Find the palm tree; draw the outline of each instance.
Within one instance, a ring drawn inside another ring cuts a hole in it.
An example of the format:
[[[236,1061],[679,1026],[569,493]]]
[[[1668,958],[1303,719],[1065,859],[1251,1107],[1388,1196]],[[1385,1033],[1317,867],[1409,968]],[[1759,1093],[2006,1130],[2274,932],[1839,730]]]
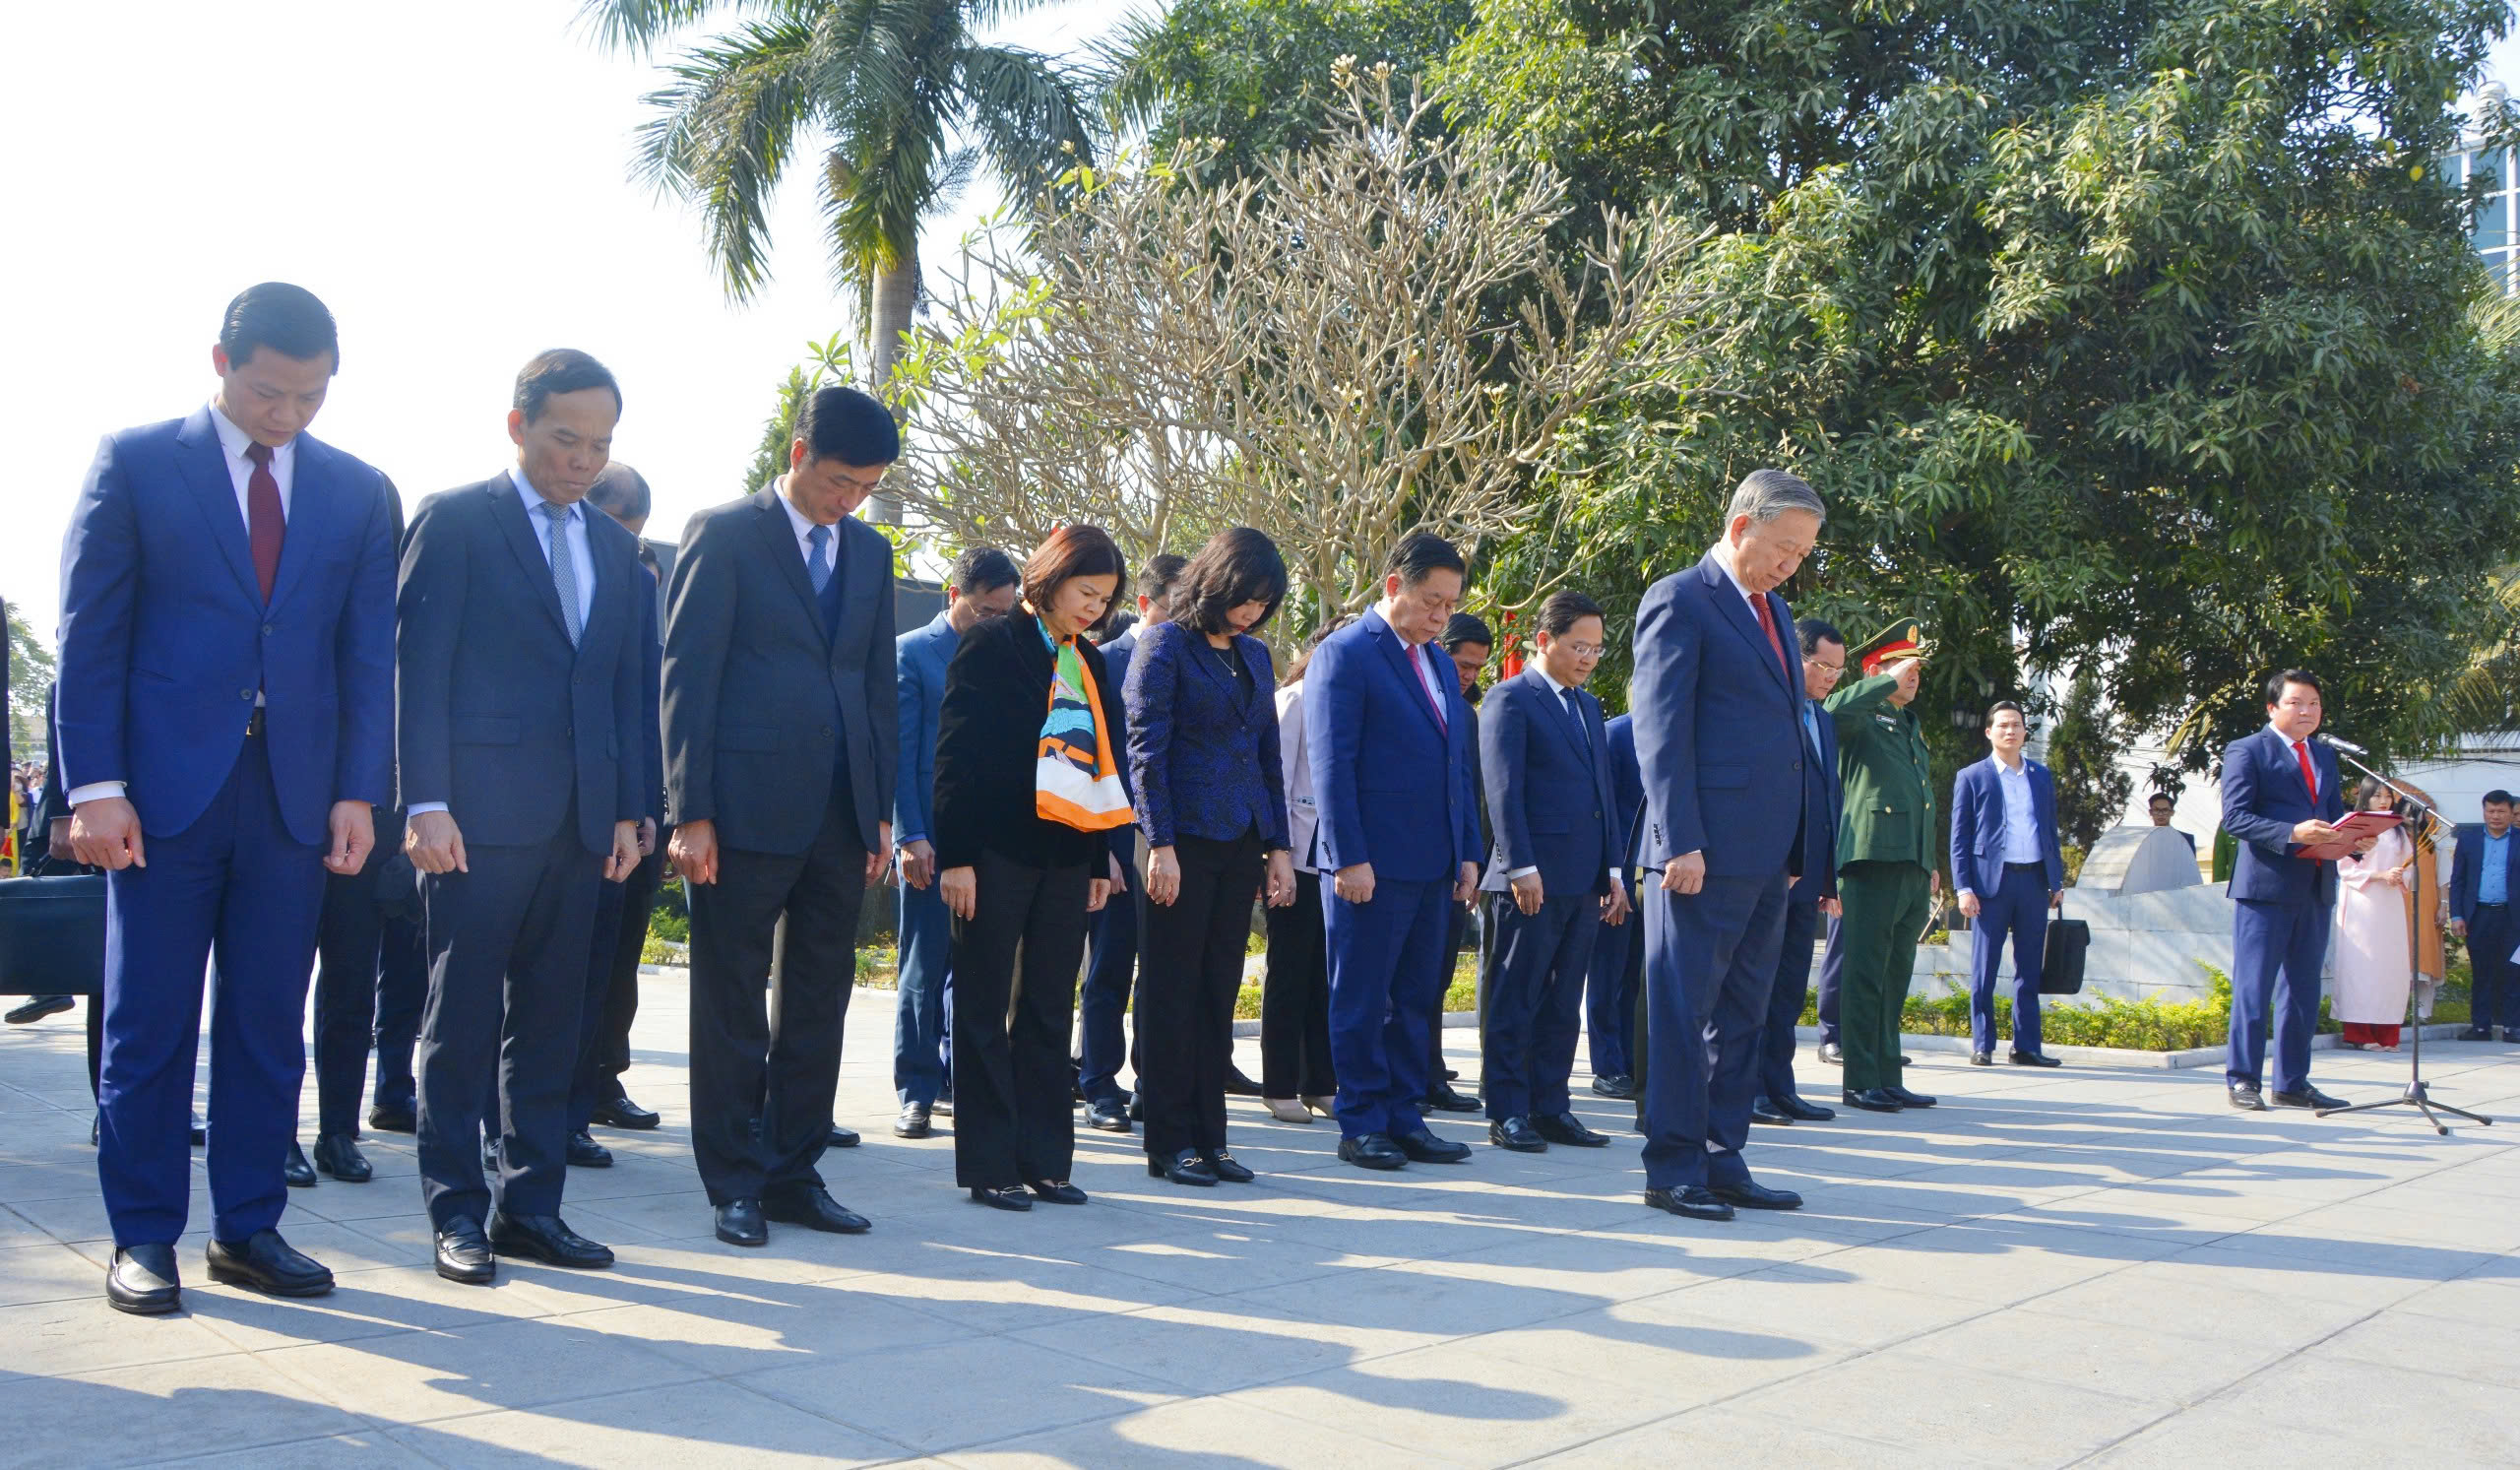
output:
[[[769,276],[768,202],[800,150],[823,146],[817,171],[835,285],[854,291],[875,386],[886,383],[909,326],[919,283],[917,228],[922,217],[948,204],[985,162],[1016,192],[1092,159],[1082,92],[1050,59],[1030,50],[980,42],[974,30],[1034,7],[1042,0],[584,0],[583,18],[606,47],[645,55],[670,32],[724,13],[737,25],[687,49],[665,68],[673,83],[648,96],[657,113],[638,134],[638,174],[700,208],[710,254],[730,299],[746,300]]]

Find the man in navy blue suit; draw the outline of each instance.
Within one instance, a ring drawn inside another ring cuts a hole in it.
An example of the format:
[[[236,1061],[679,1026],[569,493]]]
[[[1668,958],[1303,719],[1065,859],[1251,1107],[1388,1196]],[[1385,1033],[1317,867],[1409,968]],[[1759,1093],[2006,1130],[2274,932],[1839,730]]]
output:
[[[2040,988],[2048,912],[2061,904],[2064,875],[2058,833],[2053,777],[2047,767],[2022,753],[2028,732],[2022,707],[2006,699],[1989,708],[1986,729],[1991,754],[1957,774],[1951,805],[1950,850],[1953,879],[1961,912],[1972,920],[1972,1063],[1990,1065],[1995,1035],[1994,992],[2004,947],[2009,939],[2014,961],[2012,1063],[2024,1065],[2058,1066],[2041,1048]]]
[[[1756,1081],[1757,1048],[1780,945],[1789,880],[1804,866],[1806,755],[1798,722],[1805,686],[1788,646],[1792,612],[1776,593],[1815,544],[1826,512],[1812,487],[1792,474],[1762,468],[1745,477],[1732,498],[1722,536],[1697,565],[1656,581],[1639,605],[1630,694],[1648,813],[1643,864],[1661,871],[1659,890],[1647,899],[1646,1046],[1651,1049],[1644,1099],[1648,1205],[1694,1219],[1729,1220],[1736,1208],[1796,1209],[1799,1195],[1756,1184],[1741,1157]]]
[[[410,857],[421,877],[430,985],[418,1054],[417,1156],[439,1275],[464,1284],[488,1284],[499,1253],[579,1269],[610,1266],[611,1250],[571,1231],[559,1215],[599,884],[621,882],[639,865],[641,825],[650,812],[643,684],[653,598],[632,534],[583,501],[605,464],[623,401],[612,374],[588,353],[560,349],[536,355],[517,376],[507,425],[518,463],[487,480],[430,496],[413,517],[402,555],[397,641],[397,747]],[[489,1110],[499,1178],[485,1182],[480,1136]]]
[[[1789,886],[1779,953],[1759,1045],[1758,1095],[1752,1103],[1752,1120],[1773,1125],[1835,1118],[1835,1110],[1802,1100],[1794,1076],[1793,1056],[1822,919],[1837,917],[1836,843],[1842,800],[1834,721],[1819,707],[1842,677],[1847,656],[1844,636],[1831,622],[1806,617],[1796,624],[1804,698],[1798,717],[1804,748],[1804,827],[1800,870]]]
[[[2491,1041],[2499,1017],[2504,1041],[2520,1041],[2520,972],[2510,958],[2519,942],[2520,865],[2512,861],[2520,842],[2513,838],[2514,799],[2511,793],[2496,788],[2482,797],[2482,827],[2461,825],[2455,835],[2453,872],[2448,895],[2450,932],[2467,941],[2473,972],[2471,1025],[2460,1034],[2460,1040]]]
[[[1594,1073],[1593,1092],[1604,1097],[1632,1102],[1639,1096],[1633,1069],[1636,1011],[1641,986],[1643,948],[1634,883],[1638,843],[1642,836],[1644,800],[1635,748],[1632,717],[1624,714],[1606,722],[1605,733],[1609,754],[1613,800],[1624,837],[1618,864],[1622,882],[1630,885],[1630,920],[1600,929],[1589,961],[1585,1012],[1589,1062]]]
[[[187,1226],[190,1105],[206,964],[217,949],[209,1179],[215,1216],[206,1257],[212,1279],[296,1297],[330,1291],[331,1272],[288,1246],[277,1231],[304,1063],[299,1034],[327,873],[356,873],[374,849],[373,808],[391,800],[394,606],[391,491],[377,470],[303,433],[322,404],[340,359],[334,318],[309,291],[277,282],[250,288],[230,302],[211,357],[220,384],[211,403],[184,418],[111,434],[102,441],[72,515],[63,549],[58,733],[77,859],[108,870],[98,1171],[115,1244],[107,1300],[121,1310],[157,1314],[181,1305],[173,1246]]]
[[[1335,878],[1324,902],[1330,995],[1330,1031],[1343,1160],[1370,1169],[1397,1169],[1409,1162],[1461,1162],[1471,1150],[1431,1134],[1422,1118],[1429,1052],[1444,993],[1451,911],[1477,891],[1479,829],[1470,775],[1470,713],[1449,661],[1430,646],[1461,600],[1466,564],[1449,542],[1418,531],[1400,540],[1387,560],[1380,603],[1317,647],[1303,681],[1305,723],[1319,816],[1319,862]]]
[[[892,1131],[905,1139],[931,1136],[931,1114],[946,1084],[951,917],[937,888],[931,817],[936,736],[948,670],[963,636],[985,619],[1003,615],[1014,607],[1020,588],[1020,571],[1003,549],[983,545],[965,548],[949,571],[947,607],[925,625],[897,636],[896,649],[900,752],[894,805],[894,838],[900,876],[898,920],[899,957],[894,1077],[900,1112]]]
[[[1482,1083],[1491,1143],[1514,1152],[1544,1152],[1549,1143],[1605,1147],[1607,1137],[1585,1126],[1572,1111],[1568,1087],[1592,944],[1603,924],[1624,925],[1629,905],[1618,868],[1626,837],[1614,798],[1607,738],[1599,705],[1583,688],[1604,651],[1606,624],[1600,607],[1581,592],[1559,591],[1542,605],[1536,638],[1538,658],[1520,673],[1489,690],[1479,725],[1493,854],[1483,883],[1490,901],[1491,945],[1481,1031]]]
[[[2241,1111],[2266,1111],[2262,1090],[2270,1003],[2276,1053],[2275,1105],[2306,1109],[2343,1106],[2310,1085],[2307,1074],[2337,883],[2333,862],[2310,857],[2303,848],[2335,842],[2346,809],[2334,750],[2309,740],[2322,719],[2321,686],[2314,672],[2297,669],[2272,675],[2266,685],[2267,728],[2227,746],[2222,763],[2223,824],[2238,843],[2229,893],[2235,901],[2233,996],[2227,1077],[2230,1103]]]

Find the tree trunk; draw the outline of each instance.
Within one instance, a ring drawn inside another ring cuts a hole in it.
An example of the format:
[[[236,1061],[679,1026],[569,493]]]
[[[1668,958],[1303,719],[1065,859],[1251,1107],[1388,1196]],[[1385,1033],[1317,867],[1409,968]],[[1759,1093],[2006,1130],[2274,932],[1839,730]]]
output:
[[[870,387],[880,397],[885,397],[893,370],[902,352],[903,339],[911,328],[918,278],[918,263],[914,238],[900,251],[893,267],[875,274],[872,284],[868,352]],[[899,499],[891,494],[878,494],[871,499],[868,518],[877,525],[899,525],[901,518]]]

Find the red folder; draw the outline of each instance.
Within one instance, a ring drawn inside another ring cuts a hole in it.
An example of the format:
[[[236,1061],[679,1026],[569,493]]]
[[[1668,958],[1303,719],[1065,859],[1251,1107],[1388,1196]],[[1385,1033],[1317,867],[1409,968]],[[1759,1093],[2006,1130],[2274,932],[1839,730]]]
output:
[[[2297,856],[2323,861],[2335,861],[2351,855],[2362,837],[2378,835],[2400,824],[2403,819],[2394,813],[2356,811],[2333,825],[2342,836],[2339,842],[2303,847]]]

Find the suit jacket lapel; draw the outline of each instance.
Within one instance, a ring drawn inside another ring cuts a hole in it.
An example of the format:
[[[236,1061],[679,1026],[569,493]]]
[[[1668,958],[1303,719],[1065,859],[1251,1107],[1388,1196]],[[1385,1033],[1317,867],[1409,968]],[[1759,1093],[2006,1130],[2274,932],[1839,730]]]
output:
[[[322,542],[332,534],[342,512],[329,450],[301,433],[296,440],[293,479],[280,562],[276,573],[271,607],[280,607],[302,578],[309,563],[319,555]]]
[[[1580,726],[1581,714],[1570,715],[1565,702],[1536,669],[1527,669],[1521,676],[1540,699],[1552,708],[1553,717],[1549,722],[1580,761],[1588,758],[1587,741],[1590,735]],[[1592,761],[1597,771],[1600,762]],[[1578,707],[1580,712],[1581,704],[1579,695]]]
[[[559,602],[551,565],[528,517],[528,513],[512,477],[504,473],[480,488],[490,498],[492,518],[500,527],[529,584],[537,589],[537,600],[565,640],[567,623]]]
[[[228,472],[223,448],[209,418],[212,411],[206,407],[197,410],[178,432],[178,464],[206,519],[207,527],[249,600],[257,607],[263,606],[258,578],[254,570],[246,524],[237,506],[233,481]]]
[[[1438,714],[1432,701],[1434,697],[1411,661],[1423,659],[1423,649],[1411,647],[1376,613],[1375,640],[1416,698],[1412,701],[1435,729],[1439,736],[1448,739],[1452,722]]]
[[[1776,644],[1772,643],[1743,598],[1735,589],[1729,574],[1711,551],[1699,566],[1709,595],[1722,610],[1720,614],[1752,649],[1762,667],[1766,668],[1780,687],[1792,692]]]
[[[813,588],[790,523],[774,487],[757,493],[754,498],[759,509],[759,525],[771,555],[799,599],[803,612],[813,627],[824,634],[827,643],[832,641],[824,625],[820,602]],[[835,567],[845,548],[835,545]]]

